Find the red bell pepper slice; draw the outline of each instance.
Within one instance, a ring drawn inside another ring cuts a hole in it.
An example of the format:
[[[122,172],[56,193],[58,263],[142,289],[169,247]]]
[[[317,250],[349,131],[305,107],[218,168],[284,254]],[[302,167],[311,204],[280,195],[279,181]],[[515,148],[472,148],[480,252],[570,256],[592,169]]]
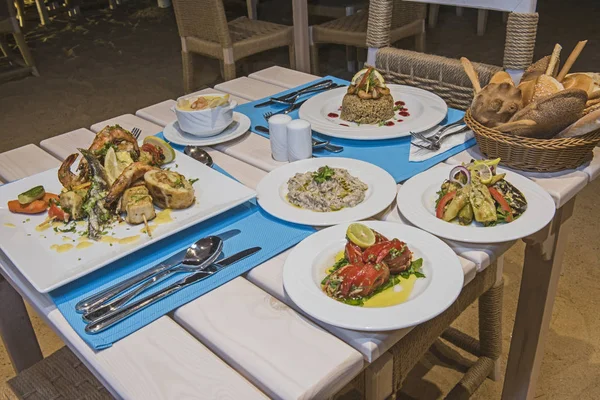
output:
[[[454,192],[450,192],[445,195],[440,199],[436,208],[436,217],[442,219],[446,205],[455,197],[456,193],[456,191],[452,191]]]
[[[493,198],[500,206],[502,210],[508,213],[506,220],[508,222],[512,222],[513,220],[513,215],[510,206],[506,200],[498,190],[492,187],[488,187],[490,193]]]

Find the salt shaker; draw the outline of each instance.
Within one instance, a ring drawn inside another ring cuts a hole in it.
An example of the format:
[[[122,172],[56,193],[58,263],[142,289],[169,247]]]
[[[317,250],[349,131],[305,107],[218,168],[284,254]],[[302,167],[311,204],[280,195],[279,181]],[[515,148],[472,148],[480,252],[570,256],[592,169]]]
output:
[[[287,126],[288,157],[288,161],[291,162],[299,160],[311,158],[312,156],[312,132],[310,123],[306,120],[298,119],[290,122]]]
[[[284,115],[278,114],[270,117],[268,121],[269,127],[269,134],[272,156],[275,161],[288,161],[288,149],[287,126],[293,119],[288,115]]]

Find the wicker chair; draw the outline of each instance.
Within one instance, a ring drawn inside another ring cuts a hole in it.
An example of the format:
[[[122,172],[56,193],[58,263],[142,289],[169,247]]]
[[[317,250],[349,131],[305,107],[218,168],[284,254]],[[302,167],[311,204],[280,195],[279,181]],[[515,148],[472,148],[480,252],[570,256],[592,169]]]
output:
[[[501,319],[503,284],[501,278],[501,268],[494,264],[475,277],[462,291],[457,301],[444,313],[432,320],[416,327],[404,338],[390,350],[393,356],[394,371],[393,378],[393,392],[397,392],[408,373],[439,335],[462,348],[478,356],[478,359],[449,394],[448,398],[462,398],[470,396],[488,376],[496,376],[497,361],[501,353]],[[375,56],[375,66],[384,76],[388,82],[416,86],[437,93],[452,107],[462,109],[469,107],[473,97],[473,89],[458,60],[389,47],[394,40],[390,33],[391,13],[389,0],[371,0],[367,43],[369,47],[378,49]],[[508,19],[504,58],[504,68],[511,70],[523,70],[532,63],[538,20],[538,13],[511,13]],[[470,304],[476,300],[479,302],[479,341],[448,326]],[[493,74],[502,68],[484,64],[473,64],[483,85],[487,83]]]
[[[31,73],[35,76],[39,75],[29,48],[21,31],[14,12],[12,1],[8,0],[0,0],[0,51],[8,58],[10,62],[20,67],[0,74],[1,78],[10,78]],[[10,50],[5,36],[9,34],[12,34],[19,49],[22,56],[23,60],[16,57]]]
[[[293,38],[293,28],[277,24],[240,17],[228,23],[226,18],[222,0],[174,0],[173,4],[182,45],[182,52],[184,83],[184,89],[187,94],[193,90],[193,61],[192,52],[219,59],[223,68],[222,73],[225,80],[234,79],[236,75],[235,62],[247,56],[283,46],[288,46],[291,68],[295,68]]]
[[[358,13],[330,21],[323,24],[311,27],[311,63],[312,73],[318,75],[318,44],[323,43],[332,43],[363,48],[367,48],[367,37],[371,24],[369,23],[370,15],[378,15],[368,12],[358,12]],[[390,11],[390,25],[386,27],[392,43],[407,37],[415,36],[415,46],[418,51],[424,51],[425,45],[425,25],[426,5],[422,4],[406,2],[401,0],[388,1],[392,7]],[[377,1],[371,1],[369,7],[377,7]]]

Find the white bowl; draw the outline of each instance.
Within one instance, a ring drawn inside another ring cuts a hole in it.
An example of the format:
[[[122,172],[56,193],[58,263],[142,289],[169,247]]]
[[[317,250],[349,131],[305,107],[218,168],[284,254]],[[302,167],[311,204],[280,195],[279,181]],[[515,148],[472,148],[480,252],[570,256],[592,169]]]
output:
[[[218,134],[227,128],[233,121],[233,109],[237,106],[237,102],[230,99],[228,105],[221,106],[200,110],[181,110],[176,105],[172,108],[176,115],[181,129],[188,134],[200,137],[208,137]],[[207,93],[201,95],[202,97],[207,96],[222,96],[222,93]],[[200,96],[196,95],[192,96],[182,97],[178,99],[194,99]]]

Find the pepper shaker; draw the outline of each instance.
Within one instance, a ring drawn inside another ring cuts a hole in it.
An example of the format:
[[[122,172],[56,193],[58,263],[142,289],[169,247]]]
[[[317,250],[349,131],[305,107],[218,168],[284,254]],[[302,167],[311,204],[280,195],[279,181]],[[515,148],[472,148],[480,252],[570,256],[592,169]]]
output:
[[[307,159],[312,157],[312,134],[311,125],[308,121],[300,119],[291,121],[287,126],[288,156],[288,161],[292,162],[298,160]]]
[[[269,136],[272,156],[275,161],[288,161],[288,149],[287,126],[293,119],[288,115],[284,115],[278,114],[270,117],[268,121],[269,127]]]

